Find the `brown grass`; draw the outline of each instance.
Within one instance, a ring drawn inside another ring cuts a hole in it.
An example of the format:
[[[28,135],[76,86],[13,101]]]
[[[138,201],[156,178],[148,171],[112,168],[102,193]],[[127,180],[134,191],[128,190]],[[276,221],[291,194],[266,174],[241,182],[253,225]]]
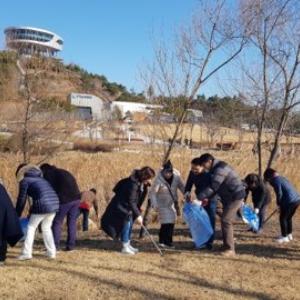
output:
[[[6,268],[0,268],[1,283],[0,288],[1,299],[157,299],[299,299],[300,265],[300,254],[299,215],[298,211],[295,232],[296,241],[284,246],[279,246],[272,241],[279,234],[279,224],[276,216],[268,226],[262,236],[254,236],[244,230],[248,229],[242,224],[236,225],[237,249],[239,255],[235,258],[222,258],[218,251],[221,245],[220,234],[213,253],[191,251],[192,244],[185,226],[178,222],[175,236],[175,244],[179,251],[166,253],[161,259],[147,239],[138,245],[142,252],[134,257],[125,257],[119,254],[120,245],[109,240],[98,230],[79,234],[78,250],[72,253],[59,253],[56,261],[47,261],[43,255],[43,246],[39,237],[36,247],[35,259],[30,262],[19,262],[14,259],[19,254],[20,248],[10,249]],[[103,153],[90,154],[74,152],[63,153],[53,158],[51,162],[68,169],[76,175],[82,189],[96,186],[100,193],[102,212],[111,194],[111,189],[118,179],[128,175],[133,168],[148,164],[158,169],[162,153],[155,149],[141,148],[137,152]],[[256,168],[255,159],[247,152],[216,152],[215,154],[231,163],[242,176]],[[16,184],[13,174],[20,158],[15,155],[6,155],[0,158],[0,173],[14,198],[16,195]],[[280,160],[276,166],[283,174],[288,176],[300,191],[299,158]],[[178,149],[173,155],[172,159],[176,168],[180,170],[184,178],[187,176],[190,158],[201,153]],[[157,224],[153,224],[151,231],[157,239]]]

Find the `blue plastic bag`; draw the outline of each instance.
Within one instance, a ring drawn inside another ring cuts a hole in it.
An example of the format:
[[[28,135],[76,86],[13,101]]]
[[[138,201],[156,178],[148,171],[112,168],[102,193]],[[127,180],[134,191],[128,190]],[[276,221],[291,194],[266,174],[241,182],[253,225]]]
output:
[[[189,228],[196,248],[202,248],[209,240],[213,234],[213,230],[211,225],[210,220],[206,211],[203,207],[196,204],[190,203],[185,203],[183,210],[184,219],[187,224]]]
[[[22,237],[21,241],[24,241],[26,236],[29,222],[29,219],[27,218],[20,218],[20,223],[23,234],[23,239]]]
[[[242,208],[242,214],[243,218],[250,227],[252,229],[256,232],[259,230],[259,219],[257,215],[252,208],[252,207],[246,204],[244,204]]]

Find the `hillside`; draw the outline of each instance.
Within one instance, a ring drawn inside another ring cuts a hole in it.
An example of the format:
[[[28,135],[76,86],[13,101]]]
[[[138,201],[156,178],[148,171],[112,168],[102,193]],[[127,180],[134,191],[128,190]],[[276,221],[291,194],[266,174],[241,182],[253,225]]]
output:
[[[94,74],[88,72],[77,65],[73,64],[68,65],[57,59],[29,58],[25,59],[23,58],[20,62],[21,66],[25,67],[28,72],[37,71],[44,71],[41,79],[43,80],[43,100],[54,100],[58,102],[63,102],[67,100],[68,96],[71,92],[86,93],[90,93],[110,101],[118,99],[121,95],[125,95],[127,100],[130,100],[132,93],[127,91],[125,87],[117,83],[108,81],[106,77],[102,75]],[[21,73],[18,67],[18,60],[17,56],[14,52],[4,51],[0,51],[0,101],[16,101],[21,100],[20,98],[19,89],[21,77]]]

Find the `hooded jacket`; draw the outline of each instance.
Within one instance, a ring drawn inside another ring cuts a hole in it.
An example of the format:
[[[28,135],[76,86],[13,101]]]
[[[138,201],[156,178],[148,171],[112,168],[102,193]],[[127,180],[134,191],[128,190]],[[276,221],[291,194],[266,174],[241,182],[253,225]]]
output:
[[[0,246],[2,245],[3,241],[7,241],[10,246],[14,246],[22,237],[23,235],[19,220],[9,195],[6,190],[4,186],[0,182]]]
[[[42,172],[37,166],[27,165],[20,169],[17,175],[17,179],[19,180],[19,193],[16,206],[16,209],[18,216],[21,216],[25,206],[27,197],[28,195],[32,200],[32,205],[30,211],[33,214],[44,214],[57,212],[59,208],[59,200],[57,195],[51,186],[42,176]]]

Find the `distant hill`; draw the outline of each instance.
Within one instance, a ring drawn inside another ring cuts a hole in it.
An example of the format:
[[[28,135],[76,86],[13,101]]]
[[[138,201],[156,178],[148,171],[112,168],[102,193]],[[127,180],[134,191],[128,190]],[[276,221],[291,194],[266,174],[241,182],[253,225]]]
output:
[[[55,102],[67,102],[68,96],[71,92],[86,93],[91,93],[105,100],[111,101],[115,100],[126,101],[143,101],[145,100],[142,94],[136,94],[132,91],[130,92],[122,85],[114,82],[110,82],[104,75],[93,74],[88,72],[76,64],[64,64],[61,60],[48,58],[41,63],[39,58],[39,66],[42,70],[47,64],[47,71],[43,73],[43,79],[45,82],[43,89],[44,99],[41,100],[55,100]],[[0,51],[0,101],[18,101],[22,100],[19,93],[20,81],[22,77],[18,64],[17,56],[14,52],[8,51]],[[22,59],[18,63],[22,66],[26,65],[26,69],[30,69],[33,64],[36,69],[35,58],[30,59]]]

